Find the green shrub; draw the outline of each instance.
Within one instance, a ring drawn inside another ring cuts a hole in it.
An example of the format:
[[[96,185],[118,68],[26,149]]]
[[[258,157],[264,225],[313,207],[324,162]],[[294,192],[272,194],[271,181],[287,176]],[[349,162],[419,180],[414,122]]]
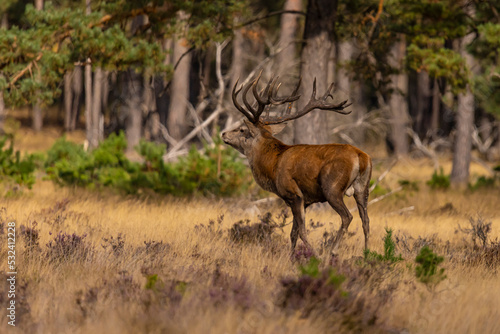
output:
[[[364,257],[366,261],[377,262],[389,262],[394,263],[403,260],[401,255],[396,256],[395,251],[396,246],[392,238],[392,233],[393,233],[392,229],[386,228],[386,235],[383,240],[384,240],[384,255],[378,254],[377,252],[366,249],[364,251]]]
[[[494,177],[490,177],[480,176],[476,181],[474,184],[469,184],[469,189],[473,191],[480,189],[488,188],[492,188],[495,187],[497,179]]]
[[[417,181],[401,180],[398,181],[399,185],[408,190],[413,191],[419,191],[419,186]]]
[[[127,159],[125,153],[127,145],[125,136],[122,131],[119,135],[113,134],[101,143],[98,148],[89,153],[84,151],[82,146],[69,142],[64,138],[59,139],[50,150],[45,164],[48,178],[62,185],[74,185],[92,188],[99,188],[106,187],[130,194],[135,194],[142,190],[149,190],[162,194],[170,194],[178,196],[194,194],[229,196],[245,191],[251,183],[251,176],[247,168],[234,150],[225,149],[219,138],[213,147],[205,146],[203,153],[193,146],[187,156],[181,158],[177,163],[164,163],[165,145],[142,141],[135,148],[144,160],[143,163],[133,162]]]
[[[435,254],[428,246],[424,246],[420,251],[415,260],[417,264],[415,271],[416,276],[419,281],[425,284],[430,288],[434,288],[437,284],[446,278],[446,276],[444,273],[444,268],[439,268],[439,264],[443,262],[444,258]]]
[[[25,186],[31,188],[35,181],[34,171],[35,171],[39,159],[39,155],[34,155],[28,154],[21,158],[20,152],[13,149],[13,136],[8,136],[0,137],[0,178],[6,180],[12,181],[21,186]],[[8,147],[6,147],[8,141]]]
[[[244,165],[237,152],[224,146],[220,138],[215,141],[215,145],[212,147],[205,146],[205,151],[202,155],[195,147],[192,147],[188,155],[180,159],[175,166],[181,174],[181,187],[188,189],[192,189],[205,195],[210,194],[216,194],[224,196],[228,196],[241,193],[247,190],[252,180],[248,167]]]
[[[371,195],[376,197],[384,195],[390,192],[390,189],[387,189],[382,187],[378,184],[376,184],[376,185],[372,191],[370,193]],[[370,179],[370,187],[374,186],[373,185],[376,181],[372,179],[371,181]]]
[[[448,175],[444,175],[443,169],[441,167],[439,173],[435,170],[431,178],[427,183],[432,189],[440,189],[444,190],[449,188],[450,186],[450,176]]]

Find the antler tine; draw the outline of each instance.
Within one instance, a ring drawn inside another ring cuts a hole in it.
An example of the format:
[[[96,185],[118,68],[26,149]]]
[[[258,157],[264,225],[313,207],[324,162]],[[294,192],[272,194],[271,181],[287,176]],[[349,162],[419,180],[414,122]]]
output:
[[[247,118],[252,122],[254,122],[254,118],[252,114],[246,110],[239,104],[237,100],[237,96],[241,91],[243,89],[243,85],[238,89],[235,88],[237,87],[239,80],[239,78],[238,78],[233,88],[232,93],[232,100],[235,107]]]
[[[260,79],[262,72],[262,70],[259,75],[252,85],[253,93],[256,100],[259,104],[261,104],[265,105],[269,104],[269,98],[266,100],[262,99],[262,97],[268,95],[269,89],[274,78],[272,77],[269,81],[265,88],[260,93],[257,93],[257,88],[258,82]]]
[[[330,97],[334,98],[331,93],[333,86],[333,82],[329,87],[325,94],[319,99],[316,98],[316,77],[313,82],[313,86],[310,101],[299,111],[295,113],[290,115],[291,104],[286,108],[286,116],[279,117],[266,119],[266,124],[277,124],[296,119],[301,117],[305,115],[314,109],[327,110],[335,111],[342,114],[349,114],[352,112],[344,109],[352,104],[347,104],[348,100],[335,104],[327,103],[326,100]]]
[[[332,90],[335,85],[333,82],[332,82],[329,87],[325,94],[323,96],[322,100],[325,101],[326,101],[327,98],[330,97],[333,99],[333,95],[331,94]]]
[[[258,110],[255,110],[250,104],[247,99],[247,96],[248,92],[253,85],[254,87],[256,80],[259,78],[257,78],[250,84],[247,85],[244,89],[242,94],[242,98],[243,102],[247,108],[250,114],[251,113],[253,117],[252,123],[253,122],[257,122],[258,118],[257,116],[256,118],[256,114]]]
[[[289,102],[293,102],[299,99],[301,95],[295,95],[297,94],[301,79],[298,84],[290,96],[286,97],[277,97],[277,95],[278,91],[281,86],[280,82],[270,97],[271,104],[278,105],[284,104]]]

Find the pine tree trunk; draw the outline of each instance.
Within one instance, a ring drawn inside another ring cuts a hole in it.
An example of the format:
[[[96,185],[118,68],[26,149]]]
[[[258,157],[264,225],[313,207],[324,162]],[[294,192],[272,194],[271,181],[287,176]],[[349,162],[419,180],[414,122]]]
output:
[[[406,156],[409,152],[409,145],[407,133],[407,128],[409,125],[409,121],[407,97],[408,89],[408,76],[403,73],[391,75],[391,81],[393,92],[390,97],[389,102],[391,128],[390,138],[394,148],[394,154],[397,156]],[[403,39],[395,43],[391,50],[391,54],[389,58],[389,62],[392,67],[402,71],[402,64],[406,49],[406,41]]]
[[[431,133],[436,134],[437,131],[439,127],[440,109],[441,101],[441,97],[437,78],[434,78],[432,98],[432,112],[430,126]]]
[[[3,90],[0,90],[0,135],[4,134],[5,132],[5,125],[6,111]],[[8,14],[4,13],[1,18],[0,26],[3,30],[8,28],[8,20],[7,15]],[[2,73],[0,71],[0,79],[4,77]]]
[[[166,91],[168,82],[163,79],[159,79],[159,84],[155,88],[155,96],[158,116],[161,124],[166,126],[167,122],[169,102],[170,102],[169,95]],[[173,41],[170,39],[164,39],[162,45],[163,48],[167,53],[163,63],[165,66],[172,65],[172,57]]]
[[[187,130],[187,103],[189,99],[189,82],[191,59],[191,54],[188,54],[183,57],[174,73],[172,80],[170,94],[169,114],[167,120],[167,128],[171,136],[177,140],[182,139]],[[174,58],[174,65],[188,49],[186,46],[186,42],[183,38],[176,41],[174,48]]]
[[[336,63],[335,67],[336,69],[336,76],[334,80],[331,80],[336,83],[335,92],[335,100],[341,101],[348,100],[353,103],[351,98],[352,94],[350,77],[344,65],[353,58],[354,48],[352,42],[348,41],[336,42],[336,55],[335,59]],[[347,117],[343,115],[335,113],[328,113],[328,120],[331,128],[353,121],[356,117],[356,109],[352,108],[352,113]],[[335,138],[336,141],[342,140],[339,138]]]
[[[457,110],[455,135],[453,157],[453,163],[450,178],[451,184],[457,187],[462,187],[467,185],[469,178],[469,169],[471,160],[472,140],[472,135],[474,120],[474,96],[469,85],[467,85],[465,92],[459,94],[457,100]],[[466,51],[466,47],[474,40],[475,34],[471,33],[462,38],[460,45],[460,54],[465,59],[467,67],[473,72],[476,63],[474,57]],[[467,13],[473,18],[473,13]]]
[[[89,147],[94,150],[99,145],[99,141],[102,136],[102,132],[100,128],[101,120],[102,91],[102,83],[104,79],[104,75],[103,71],[101,67],[95,67],[94,78],[92,98],[91,121],[91,133],[92,131],[91,139],[89,142]]]
[[[0,135],[3,135],[5,132],[5,124],[6,112],[5,105],[4,101],[3,90],[0,90]],[[3,78],[3,74],[0,74],[0,79]]]
[[[91,59],[87,57],[87,63],[85,66],[85,110],[86,132],[86,136],[88,148],[91,149],[94,142],[93,134],[93,127],[92,120],[93,122],[92,111],[93,102],[92,93],[92,70]],[[86,14],[89,15],[91,14],[91,0],[86,0]]]
[[[71,131],[72,111],[73,94],[72,87],[72,77],[73,71],[67,70],[64,76],[64,130],[67,132]]]
[[[155,93],[154,87],[152,85],[152,80],[154,80],[151,75],[145,74],[143,80],[143,104],[146,108],[147,122],[145,131],[146,139],[151,140],[158,140],[160,132],[159,121],[159,117],[156,106]]]
[[[363,87],[363,83],[357,80],[352,82],[351,87],[351,100],[353,104],[351,108],[353,112],[355,120],[361,120],[367,114],[368,110],[366,98],[365,93]],[[363,127],[355,127],[354,132],[350,133],[350,137],[359,145],[362,145],[365,141],[365,133],[366,127],[362,126]]]
[[[469,86],[465,92],[458,95],[457,106],[456,131],[454,143],[453,164],[451,176],[451,182],[454,184],[459,186],[467,184],[469,177],[469,168],[471,160],[472,139],[471,135],[473,130],[474,114],[474,97]]]
[[[299,91],[302,98],[297,101],[297,109],[304,107],[311,95],[314,77],[316,78],[317,90],[318,94],[323,94],[327,88],[328,63],[331,53],[331,49],[337,10],[337,0],[310,0],[308,3],[304,35],[304,43],[301,55],[301,74],[303,82]],[[328,129],[326,112],[316,110],[294,121],[294,142],[298,144],[303,143],[316,144],[320,144],[328,142]]]
[[[107,109],[109,96],[110,89],[109,78],[109,71],[103,71],[103,75],[102,88],[102,114]]]
[[[82,82],[83,84],[82,67],[80,66],[76,66],[73,70],[72,77],[72,84],[73,98],[71,116],[70,130],[73,131],[76,129],[77,123],[79,117],[83,87]]]
[[[93,142],[93,127],[92,120],[93,122],[92,113],[92,107],[93,103],[92,92],[92,67],[90,64],[86,64],[85,67],[85,113],[86,133],[86,137],[88,146],[90,149]],[[90,63],[90,58],[86,60]]]
[[[430,89],[429,91],[430,81],[429,75],[426,71],[422,71],[417,74],[417,114],[415,120],[414,120],[416,132],[421,136],[425,136],[426,132],[428,131],[428,127],[426,121],[428,118],[426,114],[429,112],[429,105]]]
[[[34,131],[38,132],[42,130],[43,124],[43,115],[41,106],[41,102],[37,99],[32,108],[32,127]],[[36,10],[40,11],[43,10],[43,6],[44,4],[43,0],[35,0],[35,6]],[[36,80],[38,81],[42,80],[41,79],[39,71],[36,75]]]
[[[300,16],[296,14],[281,14],[280,35],[278,46],[280,52],[277,56],[277,72],[279,75],[293,73],[295,72],[297,55],[296,52],[296,45]],[[284,6],[284,10],[289,11],[302,11],[302,0],[286,0]]]
[[[139,74],[138,74],[132,69],[125,73],[126,77],[126,94],[125,109],[127,117],[126,125],[127,149],[129,152],[133,152],[134,147],[138,145],[141,137],[142,123],[141,96],[142,98],[142,80]]]
[[[244,68],[243,70],[244,61],[242,61],[243,57],[243,53],[244,41],[243,36],[241,30],[235,30],[232,42],[232,51],[230,73],[230,89],[226,90],[228,101],[230,101],[231,91],[238,79],[240,84],[244,77]],[[226,121],[225,128],[233,124],[233,120],[236,114],[237,114],[234,109],[231,109],[235,112],[228,112],[228,118]],[[226,103],[231,104],[231,101]]]

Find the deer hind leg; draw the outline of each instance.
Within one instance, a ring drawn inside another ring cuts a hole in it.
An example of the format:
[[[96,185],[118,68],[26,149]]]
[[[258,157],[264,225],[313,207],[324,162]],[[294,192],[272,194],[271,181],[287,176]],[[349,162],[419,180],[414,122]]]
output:
[[[307,238],[305,223],[305,209],[304,202],[302,198],[297,198],[291,201],[288,201],[288,205],[289,205],[292,211],[293,217],[293,224],[291,234],[291,251],[293,255],[296,244],[298,237],[302,240],[306,247],[313,251],[313,249]]]
[[[355,199],[357,204],[359,214],[362,221],[362,225],[364,233],[365,239],[365,249],[369,249],[369,235],[370,231],[369,224],[369,219],[367,211],[368,198],[369,192],[369,187],[367,184],[364,189],[356,190],[354,194]]]
[[[327,198],[328,202],[332,207],[340,216],[342,221],[341,226],[338,231],[333,243],[333,251],[336,251],[344,235],[347,231],[350,224],[353,218],[352,214],[350,213],[343,200],[343,196],[340,192],[336,194],[332,194]]]

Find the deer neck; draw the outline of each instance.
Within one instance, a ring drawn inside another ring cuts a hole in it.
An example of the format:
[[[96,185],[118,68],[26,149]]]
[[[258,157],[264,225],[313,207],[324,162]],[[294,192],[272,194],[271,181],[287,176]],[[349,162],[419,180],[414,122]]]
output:
[[[270,135],[267,136],[262,136],[253,147],[251,154],[247,155],[248,160],[255,180],[265,190],[276,193],[276,187],[275,183],[276,177],[276,167],[280,158],[282,153],[290,147]]]

